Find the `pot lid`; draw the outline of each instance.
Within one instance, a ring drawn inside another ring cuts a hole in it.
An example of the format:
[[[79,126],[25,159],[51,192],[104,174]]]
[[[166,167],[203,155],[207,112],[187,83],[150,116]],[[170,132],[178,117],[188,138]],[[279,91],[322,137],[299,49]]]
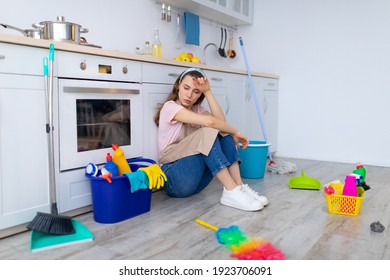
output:
[[[40,22],[40,24],[51,23],[58,23],[69,24],[81,26],[82,25],[70,22],[66,22],[65,19],[65,17],[63,16],[57,16],[57,21],[46,21]]]

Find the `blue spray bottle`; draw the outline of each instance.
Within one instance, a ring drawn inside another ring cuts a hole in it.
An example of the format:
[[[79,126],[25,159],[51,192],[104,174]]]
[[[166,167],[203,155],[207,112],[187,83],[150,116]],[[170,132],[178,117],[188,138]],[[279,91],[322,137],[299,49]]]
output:
[[[112,157],[109,152],[108,154],[107,152],[106,159],[106,164],[104,166],[112,175],[113,176],[119,176],[119,169],[117,165],[112,161]]]

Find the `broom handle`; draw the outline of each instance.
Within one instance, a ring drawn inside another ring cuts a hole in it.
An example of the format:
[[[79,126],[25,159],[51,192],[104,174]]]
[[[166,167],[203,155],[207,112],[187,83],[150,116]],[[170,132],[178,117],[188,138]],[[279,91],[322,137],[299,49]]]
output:
[[[54,157],[54,139],[53,132],[54,128],[53,123],[53,103],[54,87],[53,83],[54,79],[53,75],[54,49],[54,45],[50,43],[49,60],[49,88],[48,101],[49,123],[49,129],[48,127],[49,133],[49,170],[50,192],[51,210],[51,214],[58,215],[58,210],[56,201],[55,170],[54,166],[55,162]]]
[[[219,229],[219,228],[208,223],[202,220],[198,219],[196,219],[196,221],[197,223],[206,227],[215,231],[218,231]]]
[[[265,126],[263,122],[263,119],[259,104],[259,103],[252,78],[251,73],[247,59],[242,38],[243,37],[239,37],[240,44],[248,75],[251,87],[251,91],[255,104],[257,112],[261,127],[264,138],[266,143],[268,143],[268,138],[265,130]],[[269,148],[268,151],[268,155],[271,162],[272,160],[272,155]]]

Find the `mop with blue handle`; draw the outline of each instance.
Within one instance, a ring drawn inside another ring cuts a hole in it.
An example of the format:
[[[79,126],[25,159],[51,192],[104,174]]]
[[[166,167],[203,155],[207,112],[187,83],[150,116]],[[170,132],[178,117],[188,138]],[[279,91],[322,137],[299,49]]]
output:
[[[239,40],[248,75],[251,87],[251,91],[253,99],[254,100],[257,112],[261,127],[265,142],[269,144],[263,121],[262,113],[260,109],[259,103],[252,78],[251,73],[247,59],[242,38],[240,36]],[[273,161],[272,155],[269,148],[268,150],[268,154],[270,161],[267,167],[267,171],[278,174],[283,174],[295,172],[297,171],[297,165],[289,162],[277,162]]]

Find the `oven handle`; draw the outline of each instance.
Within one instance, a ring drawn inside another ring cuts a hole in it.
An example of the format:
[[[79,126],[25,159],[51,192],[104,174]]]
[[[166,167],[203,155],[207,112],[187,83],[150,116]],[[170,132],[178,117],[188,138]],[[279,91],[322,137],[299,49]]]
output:
[[[78,87],[64,86],[62,91],[69,93],[98,93],[117,94],[139,94],[140,90],[139,89],[135,89],[115,88],[111,88],[91,87]]]

